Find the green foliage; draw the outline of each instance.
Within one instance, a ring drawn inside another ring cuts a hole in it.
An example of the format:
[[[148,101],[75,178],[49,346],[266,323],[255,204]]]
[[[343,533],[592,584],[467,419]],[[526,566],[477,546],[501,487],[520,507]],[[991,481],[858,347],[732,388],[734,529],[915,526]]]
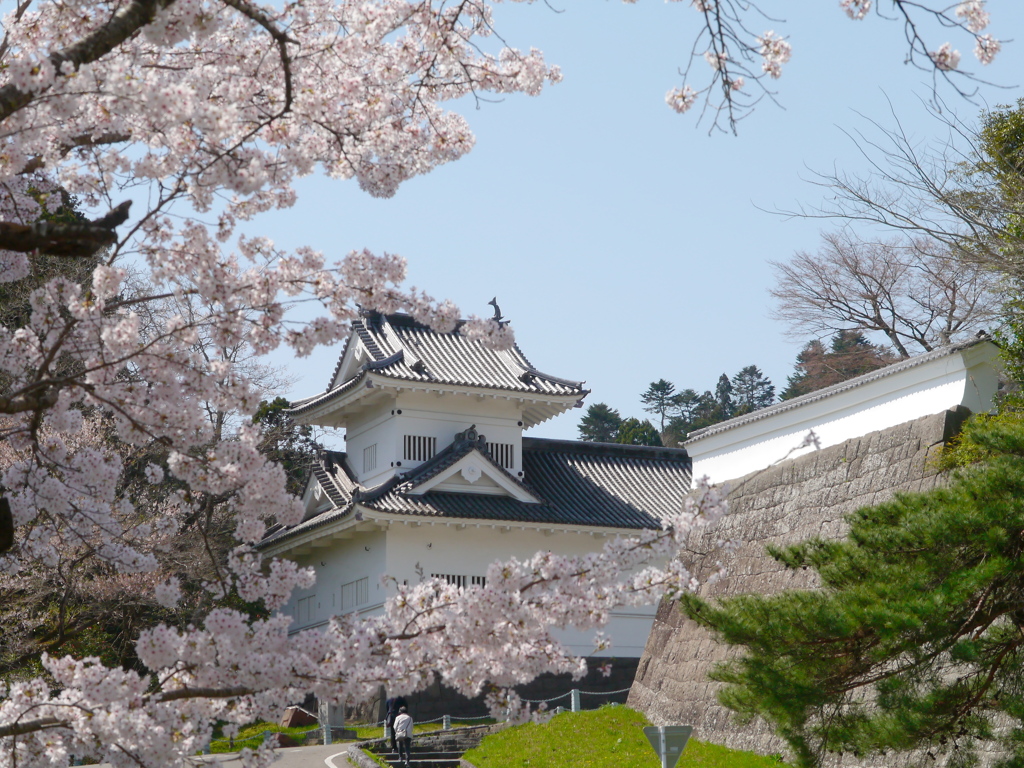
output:
[[[730,381],[734,406],[734,415],[745,414],[769,406],[774,402],[775,394],[775,387],[771,382],[755,364],[742,368]]]
[[[621,444],[655,446],[662,446],[662,440],[657,430],[648,420],[640,421],[634,418],[628,418],[622,422],[616,441]]]
[[[1024,423],[981,420],[967,424],[969,441],[983,451],[987,462],[955,475],[949,487],[906,496],[849,514],[850,533],[841,541],[813,539],[770,553],[790,569],[814,569],[823,588],[817,591],[791,591],[767,597],[755,595],[727,598],[716,606],[691,594],[680,599],[685,614],[744,652],[716,668],[712,677],[727,684],[719,696],[723,704],[746,718],[763,717],[789,742],[801,766],[817,766],[826,752],[874,755],[918,749],[950,753],[950,766],[971,766],[975,741],[995,738],[1011,754],[1001,767],[1024,765]],[[1007,731],[994,735],[995,718],[1011,724]]]
[[[714,400],[719,413],[723,420],[733,417],[735,408],[732,397],[733,387],[732,382],[724,372],[719,378],[715,389]]]
[[[282,397],[278,397],[271,401],[262,401],[253,417],[253,423],[260,425],[261,431],[260,452],[283,467],[288,477],[287,488],[291,494],[300,495],[315,459],[322,447],[317,441],[310,426],[297,423],[287,414],[290,404],[288,400]]]
[[[262,744],[266,733],[283,733],[301,743],[307,734],[318,729],[317,725],[286,728],[273,723],[265,722],[258,722],[240,729],[237,737],[233,739],[219,737],[212,740],[209,751],[214,754],[219,754],[236,752],[244,748],[256,749]]]
[[[644,411],[660,416],[660,431],[664,431],[666,419],[670,417],[677,409],[677,396],[675,392],[675,385],[665,379],[661,379],[656,382],[652,382],[648,389],[641,396],[641,401],[644,405]]]
[[[1010,429],[1024,429],[1024,412],[1009,408],[1002,408],[995,414],[983,413],[972,415],[963,430],[952,438],[939,455],[936,467],[939,471],[948,471],[967,468],[994,457],[992,451],[984,444],[977,441],[975,437],[979,430],[983,430],[987,427],[996,427]]]
[[[385,768],[391,768],[391,764],[383,757],[374,753],[368,749],[362,748],[362,753],[375,763]]]
[[[658,768],[660,762],[641,729],[650,724],[642,714],[623,706],[607,706],[598,710],[575,713],[567,712],[553,717],[548,723],[541,725],[531,723],[510,728],[485,737],[480,746],[466,753],[465,759],[478,768],[587,768]],[[677,765],[682,768],[785,768],[785,764],[772,757],[765,757],[748,752],[737,751],[690,739]]]
[[[974,174],[983,174],[991,181],[992,193],[978,202],[1002,232],[1004,257],[1008,257],[1011,263],[1017,259],[1024,234],[1024,218],[1020,211],[1020,202],[1024,193],[1024,99],[1018,99],[1016,106],[1003,105],[982,114],[978,139],[980,156],[970,172]]]
[[[618,436],[622,421],[621,416],[617,410],[611,408],[604,403],[597,403],[590,406],[578,426],[581,441],[598,442],[606,442],[613,443],[618,441]]]

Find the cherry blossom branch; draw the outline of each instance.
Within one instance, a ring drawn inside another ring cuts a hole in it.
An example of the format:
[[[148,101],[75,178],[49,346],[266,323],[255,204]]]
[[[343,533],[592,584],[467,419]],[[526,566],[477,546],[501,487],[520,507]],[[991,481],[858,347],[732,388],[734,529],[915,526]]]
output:
[[[59,52],[55,52],[49,56],[49,63],[53,69],[53,76],[66,76],[69,72],[64,65],[69,64],[72,72],[85,64],[96,61],[130,38],[153,19],[158,10],[169,6],[175,0],[130,0],[127,5],[120,9],[104,24],[78,42]],[[38,95],[35,91],[20,88],[13,84],[0,87],[0,123],[19,110],[29,105]]]

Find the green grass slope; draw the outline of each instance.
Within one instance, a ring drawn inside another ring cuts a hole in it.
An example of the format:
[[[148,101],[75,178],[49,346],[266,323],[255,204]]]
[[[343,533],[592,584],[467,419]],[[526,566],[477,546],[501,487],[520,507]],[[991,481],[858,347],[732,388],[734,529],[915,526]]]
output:
[[[544,725],[524,724],[486,737],[478,748],[466,753],[465,759],[478,768],[618,768],[660,768],[660,762],[641,729],[650,724],[643,715],[624,706],[609,706],[598,710],[576,713],[567,712],[556,716]],[[774,757],[764,757],[753,753],[736,751],[690,739],[677,766],[684,768],[787,768],[787,764]]]

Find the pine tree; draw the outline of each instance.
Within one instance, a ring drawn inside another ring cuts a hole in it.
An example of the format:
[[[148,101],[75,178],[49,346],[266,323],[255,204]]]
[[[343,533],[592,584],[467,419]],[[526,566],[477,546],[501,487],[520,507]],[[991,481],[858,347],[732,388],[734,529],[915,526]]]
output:
[[[771,382],[755,364],[743,368],[731,379],[734,407],[734,416],[760,409],[772,404],[775,398],[775,387]]]
[[[664,431],[666,419],[670,418],[678,409],[678,397],[675,393],[675,385],[665,379],[661,379],[656,382],[652,382],[648,388],[641,396],[641,401],[644,405],[644,410],[649,413],[655,414],[660,417],[660,431]]]
[[[621,416],[617,410],[610,408],[606,403],[597,403],[590,406],[578,426],[580,440],[592,442],[606,442],[611,443],[618,442],[618,437],[622,422]]]
[[[716,386],[714,398],[718,411],[719,421],[728,419],[733,416],[735,409],[732,397],[733,386],[729,378],[724,372],[720,377]]]
[[[640,421],[635,418],[628,418],[622,422],[617,441],[622,444],[656,446],[662,446],[662,440],[657,430],[648,420]]]
[[[1002,767],[1024,765],[1024,430],[1021,420],[969,422],[964,438],[978,446],[989,461],[956,475],[949,486],[921,494],[903,494],[891,501],[847,515],[851,531],[842,541],[814,539],[770,553],[790,569],[814,569],[820,580],[820,590],[730,597],[714,605],[690,593],[680,598],[684,613],[742,652],[715,668],[712,678],[727,684],[719,699],[742,717],[761,716],[790,743],[800,766],[819,766],[826,752],[864,756],[921,749],[951,754],[947,765],[968,766],[977,739],[995,739],[1008,753]]]
[[[291,406],[288,400],[282,397],[277,397],[272,401],[262,400],[252,419],[253,423],[260,425],[261,435],[260,450],[284,468],[288,477],[288,490],[295,495],[301,495],[307,478],[318,453],[322,448],[314,436],[312,427],[294,422],[286,412]]]

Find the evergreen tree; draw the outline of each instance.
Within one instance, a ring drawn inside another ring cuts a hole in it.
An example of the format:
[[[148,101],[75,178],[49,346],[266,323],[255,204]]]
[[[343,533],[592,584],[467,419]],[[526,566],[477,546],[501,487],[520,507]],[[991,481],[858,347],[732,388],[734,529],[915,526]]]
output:
[[[295,423],[286,412],[290,405],[289,401],[281,396],[271,401],[262,400],[253,417],[253,423],[260,424],[262,436],[260,447],[261,452],[282,466],[288,477],[288,491],[296,495],[301,495],[306,480],[318,453],[322,448],[313,435],[312,426]]]
[[[905,494],[876,507],[861,509],[847,516],[851,532],[841,541],[814,539],[770,553],[790,569],[813,569],[820,579],[820,590],[730,597],[714,605],[690,593],[680,598],[685,614],[744,652],[717,666],[711,677],[726,683],[719,700],[744,717],[763,717],[790,743],[800,766],[819,766],[826,752],[864,756],[920,749],[951,754],[947,765],[971,766],[974,741],[993,738],[1008,754],[999,766],[1024,765],[1024,502],[1024,424],[1018,419],[968,423],[964,438],[978,446],[988,462],[957,474],[949,486],[921,494]]]
[[[662,439],[663,445],[673,447],[683,442],[686,438],[689,432],[695,429],[696,418],[702,403],[702,397],[694,389],[685,389],[675,395],[676,411],[662,431]]]
[[[656,382],[652,382],[648,388],[641,396],[641,401],[644,405],[644,410],[649,413],[655,414],[660,417],[660,431],[664,432],[666,420],[672,416],[679,408],[678,396],[675,392],[675,385],[665,379],[661,379]]]
[[[592,442],[607,442],[611,443],[618,442],[619,432],[623,422],[620,414],[617,410],[610,408],[606,403],[597,403],[590,406],[578,426],[580,440]]]
[[[734,396],[734,416],[760,409],[772,404],[775,398],[775,387],[771,382],[755,364],[742,368],[731,380],[731,385]]]
[[[716,386],[714,398],[718,411],[719,421],[725,420],[733,416],[735,408],[732,396],[733,387],[729,378],[724,372],[719,378]]]
[[[640,421],[635,418],[628,418],[622,422],[619,432],[617,442],[622,444],[656,446],[663,446],[662,440],[657,430],[648,420]]]
[[[702,400],[700,395],[694,389],[685,389],[676,395],[677,414],[676,418],[682,420],[683,423],[688,423],[694,420],[701,405]]]

